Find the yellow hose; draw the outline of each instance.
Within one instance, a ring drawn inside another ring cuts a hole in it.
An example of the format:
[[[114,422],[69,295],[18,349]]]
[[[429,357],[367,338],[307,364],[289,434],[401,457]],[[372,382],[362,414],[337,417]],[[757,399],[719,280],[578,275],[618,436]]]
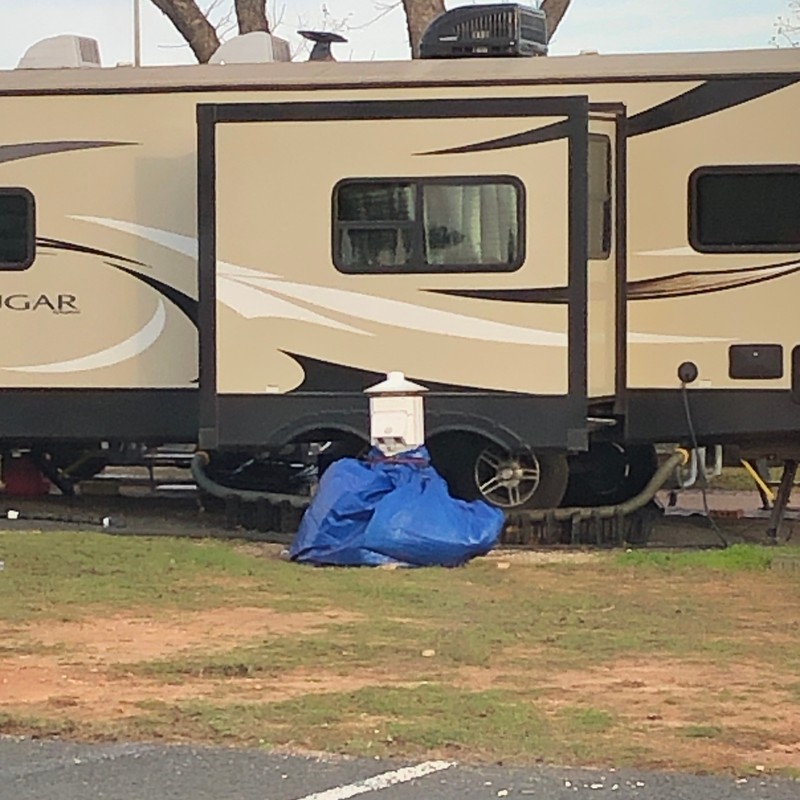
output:
[[[749,462],[742,460],[741,464],[765,494],[769,498],[770,502],[774,502],[776,498],[775,494],[769,486],[764,481],[757,471],[752,466]]]

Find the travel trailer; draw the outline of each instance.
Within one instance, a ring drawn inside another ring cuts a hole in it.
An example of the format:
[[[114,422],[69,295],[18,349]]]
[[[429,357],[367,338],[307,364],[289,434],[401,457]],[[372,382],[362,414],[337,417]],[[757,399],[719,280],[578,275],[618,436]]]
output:
[[[792,300],[800,284],[800,53],[789,50],[739,52],[520,58],[446,57],[408,62],[224,64],[146,68],[20,69],[0,73],[0,341],[0,440],[3,448],[38,448],[60,462],[99,442],[188,442],[234,462],[296,442],[335,442],[339,452],[355,451],[369,436],[366,389],[394,369],[426,387],[427,436],[433,458],[458,495],[481,496],[503,507],[558,505],[568,484],[568,455],[599,503],[640,490],[654,469],[653,443],[692,442],[745,444],[754,454],[800,449],[800,340]]]

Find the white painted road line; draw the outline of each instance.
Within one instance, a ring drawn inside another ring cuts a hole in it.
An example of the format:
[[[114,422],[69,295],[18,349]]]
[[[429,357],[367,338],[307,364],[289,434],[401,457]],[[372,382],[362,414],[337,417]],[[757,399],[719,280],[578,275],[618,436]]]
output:
[[[336,787],[300,798],[298,800],[346,800],[357,795],[389,788],[395,785],[418,779],[454,766],[453,762],[439,761],[428,761],[420,764],[383,773],[370,778],[347,785]]]

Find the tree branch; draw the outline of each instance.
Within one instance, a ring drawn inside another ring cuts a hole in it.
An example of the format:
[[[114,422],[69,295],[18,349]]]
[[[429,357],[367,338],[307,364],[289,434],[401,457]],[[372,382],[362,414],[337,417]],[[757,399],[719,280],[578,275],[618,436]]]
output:
[[[544,0],[541,4],[541,10],[545,13],[547,20],[548,34],[548,38],[552,38],[570,5],[571,0]]]
[[[787,17],[779,16],[774,25],[776,32],[770,42],[777,47],[785,46],[796,47],[800,46],[800,0],[792,0],[789,3],[789,11],[792,17]]]
[[[401,0],[405,11],[409,43],[411,48],[413,58],[419,58],[419,43],[423,33],[433,19],[445,11],[444,0]]]
[[[159,8],[170,20],[181,35],[189,45],[200,63],[206,63],[217,49],[220,43],[216,30],[196,4],[195,0],[152,0],[155,6]]]
[[[235,6],[240,35],[256,31],[261,31],[270,32],[270,29],[266,13],[266,0],[235,0]]]

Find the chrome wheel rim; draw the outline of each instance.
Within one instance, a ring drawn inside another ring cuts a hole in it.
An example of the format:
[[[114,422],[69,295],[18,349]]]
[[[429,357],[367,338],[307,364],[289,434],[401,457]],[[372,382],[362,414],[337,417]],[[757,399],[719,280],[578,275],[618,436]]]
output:
[[[483,499],[492,504],[504,508],[515,508],[523,505],[533,497],[541,482],[541,468],[538,460],[534,454],[530,452],[516,455],[512,455],[496,445],[490,445],[480,452],[475,461],[474,472],[475,483]]]

